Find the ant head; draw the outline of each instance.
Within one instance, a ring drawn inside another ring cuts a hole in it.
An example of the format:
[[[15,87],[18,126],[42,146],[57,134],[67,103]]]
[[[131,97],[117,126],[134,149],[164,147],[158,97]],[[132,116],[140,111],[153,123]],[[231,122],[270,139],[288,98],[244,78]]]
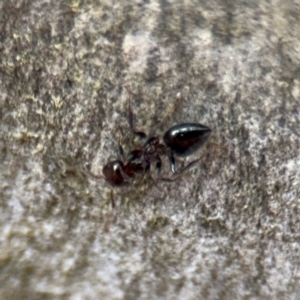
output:
[[[115,161],[108,162],[103,168],[102,172],[106,181],[113,186],[120,186],[128,184],[128,176],[123,172],[124,164],[119,160],[113,160]]]

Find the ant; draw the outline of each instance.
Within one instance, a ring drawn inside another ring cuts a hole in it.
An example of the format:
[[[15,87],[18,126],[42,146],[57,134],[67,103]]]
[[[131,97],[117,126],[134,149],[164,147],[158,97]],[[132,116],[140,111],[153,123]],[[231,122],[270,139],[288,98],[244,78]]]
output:
[[[149,174],[151,165],[154,164],[159,180],[171,182],[174,181],[199,161],[201,157],[191,162],[180,170],[176,171],[176,163],[175,156],[182,157],[186,157],[194,153],[202,146],[209,136],[211,132],[210,128],[204,125],[197,123],[183,123],[175,125],[168,129],[163,136],[163,142],[161,142],[159,137],[154,135],[147,136],[144,132],[134,131],[133,119],[133,115],[130,104],[131,92],[129,86],[124,86],[129,95],[128,104],[128,116],[130,131],[141,139],[146,140],[142,146],[131,151],[125,159],[123,148],[119,144],[119,151],[121,159],[113,160],[104,165],[102,170],[103,176],[94,175],[88,171],[85,172],[96,178],[103,178],[113,187],[120,187],[132,184],[137,174],[144,175]],[[173,176],[169,178],[160,177],[163,156],[167,156]],[[114,207],[113,195],[111,189],[111,197],[112,207]]]

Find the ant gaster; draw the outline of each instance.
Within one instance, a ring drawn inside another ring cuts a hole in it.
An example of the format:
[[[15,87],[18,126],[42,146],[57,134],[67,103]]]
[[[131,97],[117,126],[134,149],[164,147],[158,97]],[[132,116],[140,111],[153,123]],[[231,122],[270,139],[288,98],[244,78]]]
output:
[[[150,166],[154,164],[158,175],[160,175],[162,164],[162,157],[167,156],[169,160],[171,170],[174,175],[170,178],[165,178],[159,177],[159,179],[165,181],[174,181],[182,174],[193,166],[200,160],[200,158],[193,161],[179,171],[176,170],[176,165],[175,156],[182,157],[186,157],[192,154],[202,146],[209,136],[211,131],[207,126],[197,123],[182,123],[171,127],[163,136],[163,142],[161,142],[158,136],[148,136],[143,132],[134,131],[133,120],[133,116],[130,104],[131,91],[126,85],[125,87],[129,95],[128,106],[128,117],[131,132],[135,135],[142,139],[146,139],[145,143],[139,148],[135,149],[129,153],[125,160],[123,148],[119,144],[119,151],[122,159],[119,159],[108,162],[103,168],[102,172],[105,180],[113,187],[119,187],[132,183],[136,175],[140,174],[144,175],[148,174],[150,170]],[[104,178],[101,176],[97,176],[90,173],[89,174],[97,178]]]

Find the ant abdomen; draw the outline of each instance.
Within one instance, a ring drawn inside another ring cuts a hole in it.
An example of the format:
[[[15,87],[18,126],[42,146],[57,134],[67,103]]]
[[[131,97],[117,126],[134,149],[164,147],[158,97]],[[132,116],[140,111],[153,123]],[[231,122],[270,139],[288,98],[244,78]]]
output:
[[[210,134],[211,130],[206,126],[201,124],[195,123],[181,123],[172,127],[164,134],[163,138],[164,142],[176,155],[181,157],[185,157],[190,155],[199,149],[204,143],[207,139]]]

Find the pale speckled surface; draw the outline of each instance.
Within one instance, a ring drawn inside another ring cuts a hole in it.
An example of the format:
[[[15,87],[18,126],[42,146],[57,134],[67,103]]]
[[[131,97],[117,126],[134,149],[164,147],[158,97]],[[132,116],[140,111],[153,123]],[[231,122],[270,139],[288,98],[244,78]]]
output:
[[[0,160],[0,299],[300,299],[299,268],[300,196],[299,106],[300,88],[300,5],[299,1],[213,1],[124,1],[48,1],[21,0],[16,3],[4,0],[0,4]],[[159,123],[158,133],[165,131],[173,123],[184,121],[197,121],[213,127],[213,135],[198,155],[206,155],[199,165],[174,184],[149,182],[116,194],[116,209],[112,212],[109,203],[109,189],[103,182],[92,179],[81,172],[81,165],[88,163],[94,173],[100,173],[104,163],[117,153],[118,140],[124,145],[127,152],[130,148],[125,105],[127,99],[123,85],[129,85],[135,94],[133,104],[137,127],[148,132]],[[175,101],[179,92],[183,101]]]

